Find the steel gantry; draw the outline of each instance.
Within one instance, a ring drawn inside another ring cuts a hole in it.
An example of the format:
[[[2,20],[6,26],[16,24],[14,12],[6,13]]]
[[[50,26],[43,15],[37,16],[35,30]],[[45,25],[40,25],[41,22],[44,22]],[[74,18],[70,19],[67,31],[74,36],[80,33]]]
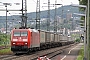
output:
[[[22,0],[22,7],[21,12],[22,10],[22,14],[21,19],[22,17],[21,27],[27,27],[27,4],[26,0]]]
[[[36,11],[36,29],[39,29],[40,31],[40,0],[37,0]]]

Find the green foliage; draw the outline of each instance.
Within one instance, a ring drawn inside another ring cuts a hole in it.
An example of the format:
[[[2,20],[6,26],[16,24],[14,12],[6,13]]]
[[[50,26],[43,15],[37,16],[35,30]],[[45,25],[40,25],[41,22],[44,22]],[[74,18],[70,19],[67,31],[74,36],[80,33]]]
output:
[[[77,60],[83,60],[84,56],[84,47],[82,47],[79,53],[79,57],[78,55]]]
[[[78,38],[74,41],[76,42],[80,42],[80,39]]]
[[[82,17],[80,22],[81,24],[79,25],[84,26],[85,22],[83,18],[82,20],[83,17]]]
[[[79,0],[79,3],[82,5],[87,5],[88,1],[89,0]]]
[[[5,36],[7,35],[5,34],[0,33],[0,45],[9,44],[10,40],[10,35]],[[6,38],[7,36],[7,40]]]

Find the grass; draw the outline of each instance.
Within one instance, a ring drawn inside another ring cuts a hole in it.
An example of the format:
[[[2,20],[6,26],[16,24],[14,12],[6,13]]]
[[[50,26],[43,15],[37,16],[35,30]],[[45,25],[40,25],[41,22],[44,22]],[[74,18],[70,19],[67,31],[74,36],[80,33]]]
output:
[[[79,52],[79,57],[78,55],[77,60],[83,60],[84,54],[84,48],[83,46]]]
[[[1,44],[0,46],[5,46],[5,44]],[[10,46],[10,44],[6,44],[6,46]]]
[[[4,49],[0,50],[0,55],[11,54],[12,54],[11,48],[6,48],[8,49]]]

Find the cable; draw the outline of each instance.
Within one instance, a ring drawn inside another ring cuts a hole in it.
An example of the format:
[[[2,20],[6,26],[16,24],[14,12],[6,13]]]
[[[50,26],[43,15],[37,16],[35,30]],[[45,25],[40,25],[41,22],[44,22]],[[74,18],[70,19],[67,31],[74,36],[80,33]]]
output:
[[[35,0],[32,0],[32,1],[36,3]],[[51,14],[49,15],[53,17]],[[45,8],[41,7],[42,8],[44,9]]]
[[[35,0],[32,1],[35,2],[37,4],[35,1]]]
[[[9,13],[14,19],[18,21],[15,17],[10,14],[12,13]]]

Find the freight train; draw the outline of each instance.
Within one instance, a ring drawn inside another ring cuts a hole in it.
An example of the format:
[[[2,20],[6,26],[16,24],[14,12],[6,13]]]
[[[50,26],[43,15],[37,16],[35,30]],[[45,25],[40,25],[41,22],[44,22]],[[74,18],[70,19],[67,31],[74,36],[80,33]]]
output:
[[[39,50],[52,48],[61,46],[70,44],[74,43],[74,40],[69,36],[61,35],[58,33],[51,32],[38,30],[32,29],[28,28],[30,29],[13,29],[11,33],[11,51],[13,51],[15,53],[26,52],[26,53],[31,51],[35,51]]]

